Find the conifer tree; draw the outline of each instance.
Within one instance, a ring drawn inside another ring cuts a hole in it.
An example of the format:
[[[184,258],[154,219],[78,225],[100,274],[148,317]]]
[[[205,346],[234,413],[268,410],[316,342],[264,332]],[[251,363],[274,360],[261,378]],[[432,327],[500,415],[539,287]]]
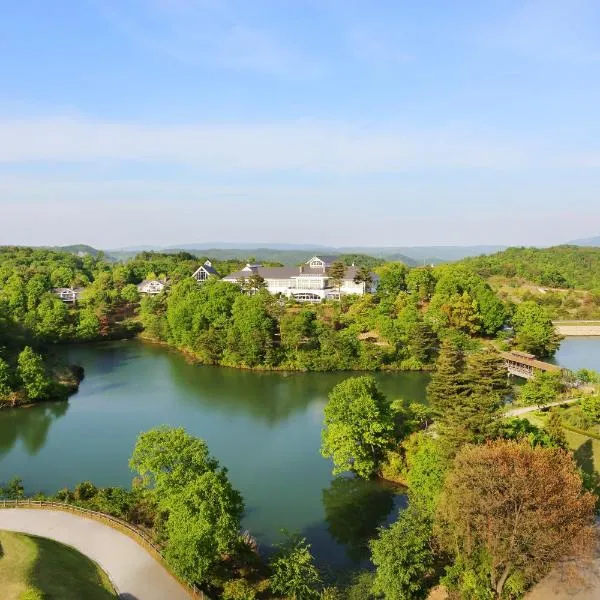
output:
[[[467,391],[467,384],[464,372],[464,354],[455,344],[449,341],[444,341],[441,346],[440,353],[436,365],[436,369],[427,390],[427,399],[436,416],[440,419],[444,418],[448,411]]]
[[[551,410],[548,419],[544,428],[556,446],[565,449],[568,447],[565,433],[563,427],[561,414],[556,410]]]

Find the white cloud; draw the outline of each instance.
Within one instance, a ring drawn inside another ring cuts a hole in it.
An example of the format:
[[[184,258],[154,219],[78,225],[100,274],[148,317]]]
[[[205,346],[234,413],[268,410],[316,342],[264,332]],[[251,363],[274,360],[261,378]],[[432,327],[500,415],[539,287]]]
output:
[[[43,161],[86,163],[105,160],[186,165],[216,173],[250,171],[267,172],[271,171],[326,174],[364,174],[399,172],[417,169],[507,169],[573,167],[598,167],[597,152],[570,152],[560,140],[530,139],[493,132],[470,126],[451,126],[419,130],[390,125],[349,125],[308,120],[283,123],[159,125],[94,121],[74,118],[47,118],[43,119],[0,121],[0,163]]]
[[[285,77],[300,78],[311,77],[320,72],[321,68],[315,61],[309,59],[283,41],[280,34],[244,17],[244,3],[188,0],[92,0],[107,20],[119,31],[133,42],[183,63],[207,67],[254,72]]]

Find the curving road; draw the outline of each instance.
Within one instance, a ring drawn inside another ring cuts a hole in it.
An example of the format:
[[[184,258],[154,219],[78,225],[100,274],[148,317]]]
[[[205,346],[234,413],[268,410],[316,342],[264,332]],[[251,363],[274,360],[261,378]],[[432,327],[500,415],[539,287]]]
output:
[[[190,596],[186,589],[177,582],[160,563],[130,537],[100,522],[77,515],[61,511],[18,508],[19,509],[0,509],[0,529],[31,534],[52,539],[71,546],[95,561],[107,574],[119,594],[119,598],[126,600],[189,600]]]

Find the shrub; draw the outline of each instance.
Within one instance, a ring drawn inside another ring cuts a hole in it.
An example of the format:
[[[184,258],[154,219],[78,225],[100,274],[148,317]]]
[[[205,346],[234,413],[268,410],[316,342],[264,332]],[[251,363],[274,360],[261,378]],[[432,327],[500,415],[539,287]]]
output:
[[[223,587],[223,592],[222,596],[223,600],[255,600],[256,596],[256,592],[252,585],[244,579],[237,579],[226,582]]]
[[[45,595],[39,588],[31,587],[26,590],[19,596],[18,600],[45,600]]]

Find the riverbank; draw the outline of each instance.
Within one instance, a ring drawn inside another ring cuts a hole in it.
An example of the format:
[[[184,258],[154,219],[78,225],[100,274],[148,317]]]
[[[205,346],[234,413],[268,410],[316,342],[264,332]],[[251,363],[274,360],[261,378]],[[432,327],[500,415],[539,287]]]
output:
[[[23,408],[31,407],[44,402],[66,401],[69,397],[77,392],[85,374],[83,367],[76,365],[59,365],[52,368],[50,387],[47,397],[35,400],[30,399],[23,389],[10,392],[7,396],[0,396],[0,409]]]
[[[555,321],[554,324],[558,334],[565,337],[593,337],[600,336],[600,321]]]

